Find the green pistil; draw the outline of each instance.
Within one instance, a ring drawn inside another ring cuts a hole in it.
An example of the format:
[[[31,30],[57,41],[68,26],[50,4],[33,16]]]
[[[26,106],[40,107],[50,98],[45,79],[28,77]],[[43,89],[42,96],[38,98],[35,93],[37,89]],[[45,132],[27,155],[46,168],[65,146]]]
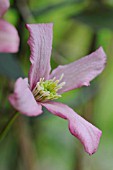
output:
[[[63,87],[65,83],[66,82],[63,82],[59,84],[59,83],[61,80],[63,76],[62,74],[59,80],[56,80],[55,76],[53,79],[52,79],[44,81],[44,78],[40,78],[40,79],[39,83],[38,81],[35,87],[32,92],[34,96],[37,101],[44,102],[50,100],[58,99],[58,98],[62,96],[58,94],[57,91]]]

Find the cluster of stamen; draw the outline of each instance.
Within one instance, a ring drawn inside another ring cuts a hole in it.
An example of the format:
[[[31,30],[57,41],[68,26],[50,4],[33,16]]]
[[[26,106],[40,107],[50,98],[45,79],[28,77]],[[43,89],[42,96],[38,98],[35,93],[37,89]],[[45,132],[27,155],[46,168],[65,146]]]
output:
[[[53,79],[45,80],[43,79],[45,78],[40,78],[39,83],[38,81],[35,87],[32,92],[36,100],[40,102],[44,102],[50,100],[58,99],[58,98],[62,96],[57,93],[59,89],[61,89],[65,84],[65,82],[59,83],[62,79],[63,78],[63,74],[62,74],[59,80],[56,80],[55,76]]]

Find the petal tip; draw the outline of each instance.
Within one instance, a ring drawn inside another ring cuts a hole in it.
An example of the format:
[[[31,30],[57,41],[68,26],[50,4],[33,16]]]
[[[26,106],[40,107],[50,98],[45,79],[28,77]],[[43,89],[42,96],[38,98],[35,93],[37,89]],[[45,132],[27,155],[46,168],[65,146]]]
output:
[[[105,52],[102,46],[100,46],[97,50],[97,51],[100,55],[102,59],[103,58],[104,63],[106,64],[106,61],[107,57]]]
[[[96,137],[95,146],[94,147],[89,149],[89,148],[84,146],[85,153],[86,151],[90,156],[97,152],[97,150],[99,145],[100,139],[102,135],[102,131],[97,128],[96,127],[97,131]]]

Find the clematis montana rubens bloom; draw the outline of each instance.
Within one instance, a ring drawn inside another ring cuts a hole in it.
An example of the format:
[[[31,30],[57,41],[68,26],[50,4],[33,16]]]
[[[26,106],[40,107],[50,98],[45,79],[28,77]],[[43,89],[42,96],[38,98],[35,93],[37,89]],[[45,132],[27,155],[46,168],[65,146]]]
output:
[[[18,33],[15,27],[3,19],[2,18],[4,14],[7,10],[8,9],[10,4],[9,5],[9,0],[0,0],[0,52],[5,52],[5,53],[9,52],[13,53],[18,51],[19,43],[20,40],[19,39]]]
[[[65,92],[83,86],[89,86],[92,79],[93,79],[103,71],[106,61],[106,55],[101,47],[94,52],[87,56],[86,56],[79,60],[64,66],[59,66],[54,70],[50,73],[51,68],[50,65],[50,59],[52,47],[52,26],[51,22],[50,24],[27,24],[27,28],[30,32],[30,36],[28,42],[31,51],[30,62],[31,60],[31,65],[28,78],[20,78],[16,81],[14,89],[14,93],[9,96],[9,100],[13,107],[20,112],[28,116],[37,116],[42,114],[42,105],[46,108],[53,114],[60,117],[68,120],[69,128],[70,132],[76,137],[80,140],[84,147],[85,151],[91,155],[96,152],[100,139],[102,132],[97,128],[77,114],[76,112],[66,105],[55,101],[54,100],[60,97]]]

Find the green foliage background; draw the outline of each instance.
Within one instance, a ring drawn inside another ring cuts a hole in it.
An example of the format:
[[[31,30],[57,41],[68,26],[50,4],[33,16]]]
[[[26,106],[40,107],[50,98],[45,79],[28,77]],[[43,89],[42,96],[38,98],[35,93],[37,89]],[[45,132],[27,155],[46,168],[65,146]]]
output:
[[[14,55],[10,54],[0,54],[0,130],[3,128],[13,113],[13,109],[8,102],[7,98],[13,88],[13,84],[16,79],[21,76],[23,77],[27,76],[30,64],[29,59],[30,52],[27,44],[28,36],[28,32],[25,27],[25,23],[39,23],[54,22],[53,49],[51,63],[53,69],[60,64],[66,64],[71,62],[88,54],[100,46],[102,45],[107,55],[107,64],[103,73],[97,78],[93,80],[90,87],[85,87],[65,93],[59,101],[66,103],[84,117],[101,129],[103,133],[99,147],[97,152],[91,157],[85,153],[82,146],[75,137],[74,137],[69,133],[68,128],[67,121],[53,115],[44,110],[44,114],[35,118],[31,118],[20,115],[18,119],[15,122],[8,134],[0,143],[0,170],[77,170],[113,170],[113,163],[112,159],[113,151],[113,92],[113,33],[113,0],[95,0],[97,1],[89,0],[44,0],[17,0],[15,1],[11,0],[11,7],[5,15],[5,19],[17,27],[21,40],[19,53]]]

